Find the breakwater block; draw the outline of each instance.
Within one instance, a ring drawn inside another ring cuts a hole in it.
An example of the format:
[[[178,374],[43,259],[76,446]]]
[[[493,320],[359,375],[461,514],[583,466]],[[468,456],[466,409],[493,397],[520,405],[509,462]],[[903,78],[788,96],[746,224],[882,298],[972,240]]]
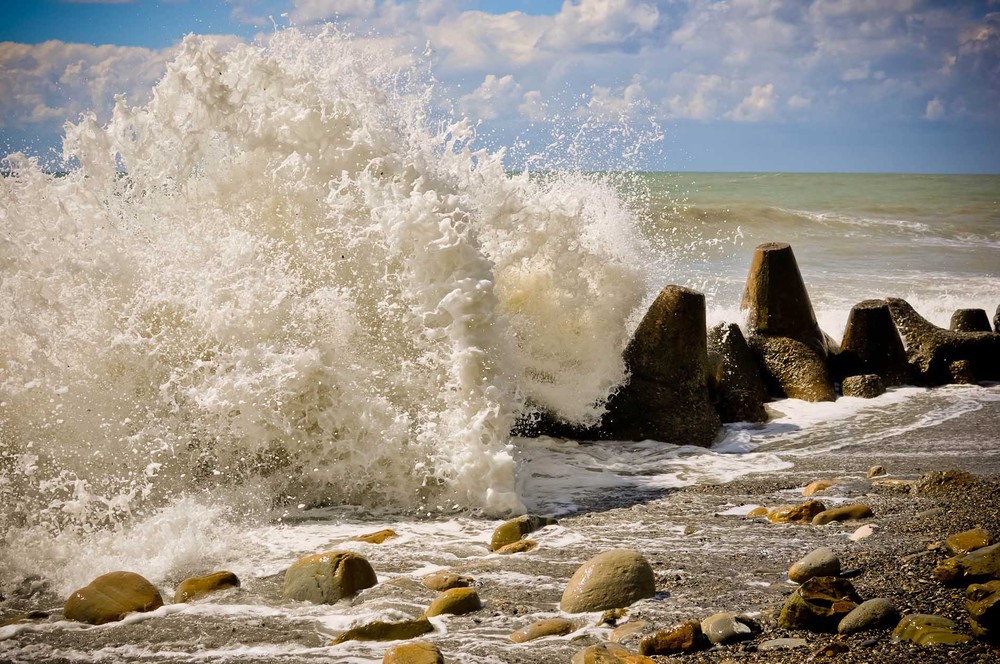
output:
[[[850,312],[840,350],[835,362],[837,378],[850,376],[872,374],[878,375],[886,387],[912,383],[912,376],[905,348],[894,323],[886,300],[873,299],[857,303]]]
[[[963,382],[1000,379],[1000,334],[989,332],[958,332],[943,329],[929,322],[913,309],[909,303],[900,298],[888,298],[887,302],[893,319],[904,343],[909,363],[916,373],[917,380],[922,384],[931,386],[952,383],[956,376],[961,376]]]
[[[607,412],[597,435],[602,438],[637,440],[651,439],[676,444],[710,446],[721,429],[721,420],[710,402],[707,383],[708,363],[705,296],[682,286],[669,285],[662,289],[637,328],[623,354],[631,379],[609,400]]]
[[[993,332],[986,310],[980,309],[958,309],[953,314],[950,320],[949,330],[957,332]]]
[[[818,325],[806,288],[790,244],[774,242],[759,245],[754,252],[740,308],[747,312],[747,328],[748,336],[766,335],[787,337],[798,341],[812,348],[825,358],[827,352],[827,342]]]
[[[715,407],[723,423],[740,422],[765,422],[768,418],[764,405],[768,398],[767,387],[753,354],[739,326],[732,323],[719,323],[709,330],[707,338],[709,350],[720,357],[714,382],[716,394]]]
[[[833,401],[837,396],[827,366],[827,359],[832,343],[819,327],[803,280],[790,245],[783,243],[765,243],[756,248],[750,267],[741,305],[747,316],[748,343],[762,369],[769,390],[774,396],[795,398],[811,401]]]

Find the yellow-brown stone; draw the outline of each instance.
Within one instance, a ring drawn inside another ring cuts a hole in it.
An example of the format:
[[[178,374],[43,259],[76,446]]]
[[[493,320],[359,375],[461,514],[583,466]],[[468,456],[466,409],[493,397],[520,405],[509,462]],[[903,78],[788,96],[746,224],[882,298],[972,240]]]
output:
[[[387,650],[382,660],[383,664],[445,664],[445,660],[441,651],[433,644],[423,641],[417,641],[399,645]]]
[[[375,532],[357,536],[351,539],[354,541],[358,541],[373,544],[381,544],[387,540],[399,536],[393,529],[384,529]]]
[[[341,634],[330,643],[335,645],[348,641],[390,641],[411,639],[433,631],[433,626],[425,616],[417,619],[397,622],[374,621],[346,631]]]
[[[211,574],[198,577],[190,577],[182,581],[175,591],[173,603],[183,603],[191,601],[212,593],[240,586],[239,580],[233,572],[221,571]]]
[[[559,618],[551,618],[537,621],[514,632],[510,636],[510,640],[515,643],[522,643],[547,636],[562,636],[570,633],[575,630],[575,624],[570,620]]]
[[[471,588],[453,588],[443,592],[433,601],[425,612],[425,616],[432,617],[444,614],[461,615],[473,612],[482,608],[482,603],[475,589]]]
[[[313,555],[300,559],[291,565],[285,573],[282,594],[286,600],[308,601],[321,604],[333,604],[343,598],[350,597],[362,590],[376,585],[377,577],[369,562],[364,557],[352,552],[328,552]]]
[[[802,491],[802,495],[808,497],[824,491],[836,485],[838,483],[833,480],[815,480],[806,486]]]
[[[781,507],[776,508],[770,511],[767,515],[768,520],[775,523],[799,522],[804,523],[809,522],[818,514],[826,509],[825,505],[819,501],[810,500],[798,505]]]
[[[767,507],[762,506],[758,506],[747,513],[746,518],[753,518],[766,517],[769,511]]]
[[[989,532],[982,528],[977,528],[952,535],[946,539],[945,545],[948,551],[953,555],[959,555],[988,546],[992,543],[992,538]]]
[[[825,510],[814,516],[812,520],[812,525],[824,525],[831,522],[838,521],[850,521],[859,520],[872,517],[873,513],[869,506],[864,504],[851,504]]]
[[[128,613],[153,611],[164,605],[160,593],[150,582],[141,576],[132,572],[116,571],[97,577],[90,584],[73,592],[66,601],[64,607],[64,618],[96,625],[122,620]]]
[[[444,570],[439,570],[423,576],[421,581],[426,588],[437,591],[444,591],[452,588],[469,587],[473,585],[474,581],[472,577],[460,575]]]
[[[526,552],[534,549],[539,545],[535,540],[522,539],[499,548],[494,553],[507,555]]]

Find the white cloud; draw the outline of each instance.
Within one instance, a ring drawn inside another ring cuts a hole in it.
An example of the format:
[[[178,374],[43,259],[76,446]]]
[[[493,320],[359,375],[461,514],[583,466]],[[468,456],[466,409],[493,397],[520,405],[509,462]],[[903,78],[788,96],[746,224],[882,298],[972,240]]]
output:
[[[338,16],[356,16],[365,17],[372,16],[375,11],[375,0],[293,0],[290,16],[295,22],[309,22],[334,18]]]
[[[740,122],[755,122],[770,119],[774,116],[777,97],[772,82],[765,85],[755,85],[750,92],[736,107],[726,114],[726,118]]]
[[[924,118],[934,121],[945,119],[945,107],[943,103],[939,98],[935,97],[927,102]]]
[[[549,50],[571,50],[589,46],[619,45],[640,36],[652,33],[659,23],[660,13],[654,4],[633,0],[580,0],[576,3],[566,1],[541,38],[542,45]]]
[[[510,74],[500,77],[489,73],[484,79],[482,84],[473,92],[460,98],[459,105],[463,112],[477,119],[487,120],[495,118],[503,112],[517,107],[522,98],[521,87]]]
[[[797,110],[809,108],[812,104],[812,100],[810,98],[798,95],[792,95],[788,100],[788,107]]]
[[[32,45],[7,42],[0,43],[0,70],[5,74],[0,80],[0,117],[11,124],[60,121],[74,119],[83,111],[94,110],[101,117],[107,118],[113,103],[114,94],[122,94],[131,104],[145,100],[154,82],[162,75],[170,49],[158,50],[108,45],[96,46],[52,40]]]
[[[692,84],[683,84],[688,92],[687,96],[677,93],[665,100],[663,112],[666,118],[707,120],[715,117],[718,105],[718,98],[722,93],[721,89],[723,81],[719,75],[697,75]],[[675,76],[673,80],[681,80],[684,78]]]
[[[549,114],[547,105],[543,99],[540,90],[530,90],[523,95],[522,101],[518,108],[519,113],[527,119],[531,121],[540,121],[545,119]]]
[[[650,102],[642,85],[639,81],[635,80],[619,91],[615,91],[607,87],[593,86],[589,100],[585,106],[587,116],[614,122],[622,119],[626,119],[646,110],[650,107]]]

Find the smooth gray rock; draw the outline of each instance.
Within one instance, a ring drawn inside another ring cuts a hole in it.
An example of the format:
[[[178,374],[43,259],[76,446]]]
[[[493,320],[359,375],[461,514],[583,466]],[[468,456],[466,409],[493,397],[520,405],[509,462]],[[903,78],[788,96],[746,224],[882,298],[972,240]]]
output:
[[[758,647],[759,651],[781,650],[794,649],[805,647],[809,644],[805,639],[799,638],[779,638],[762,642]]]
[[[737,615],[729,612],[719,612],[701,621],[701,628],[703,633],[713,645],[722,645],[750,637],[753,631],[751,627],[739,621]]]
[[[897,622],[899,617],[898,612],[890,600],[883,598],[873,598],[860,604],[843,618],[838,625],[838,633],[843,634],[849,634],[863,631],[888,624]]]
[[[821,547],[812,551],[791,566],[788,571],[789,578],[796,583],[803,583],[809,579],[818,576],[838,576],[841,570],[841,563],[839,558],[833,550],[827,547]]]

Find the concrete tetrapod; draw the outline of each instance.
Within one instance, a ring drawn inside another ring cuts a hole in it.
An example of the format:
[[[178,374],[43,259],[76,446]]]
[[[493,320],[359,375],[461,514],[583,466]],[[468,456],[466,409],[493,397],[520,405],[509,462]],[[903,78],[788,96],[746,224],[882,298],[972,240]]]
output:
[[[650,439],[681,445],[710,446],[721,429],[721,422],[709,400],[707,377],[706,307],[704,295],[683,287],[670,285],[663,288],[640,323],[623,355],[631,378],[609,401],[608,409],[599,433],[601,438],[639,440]]]

